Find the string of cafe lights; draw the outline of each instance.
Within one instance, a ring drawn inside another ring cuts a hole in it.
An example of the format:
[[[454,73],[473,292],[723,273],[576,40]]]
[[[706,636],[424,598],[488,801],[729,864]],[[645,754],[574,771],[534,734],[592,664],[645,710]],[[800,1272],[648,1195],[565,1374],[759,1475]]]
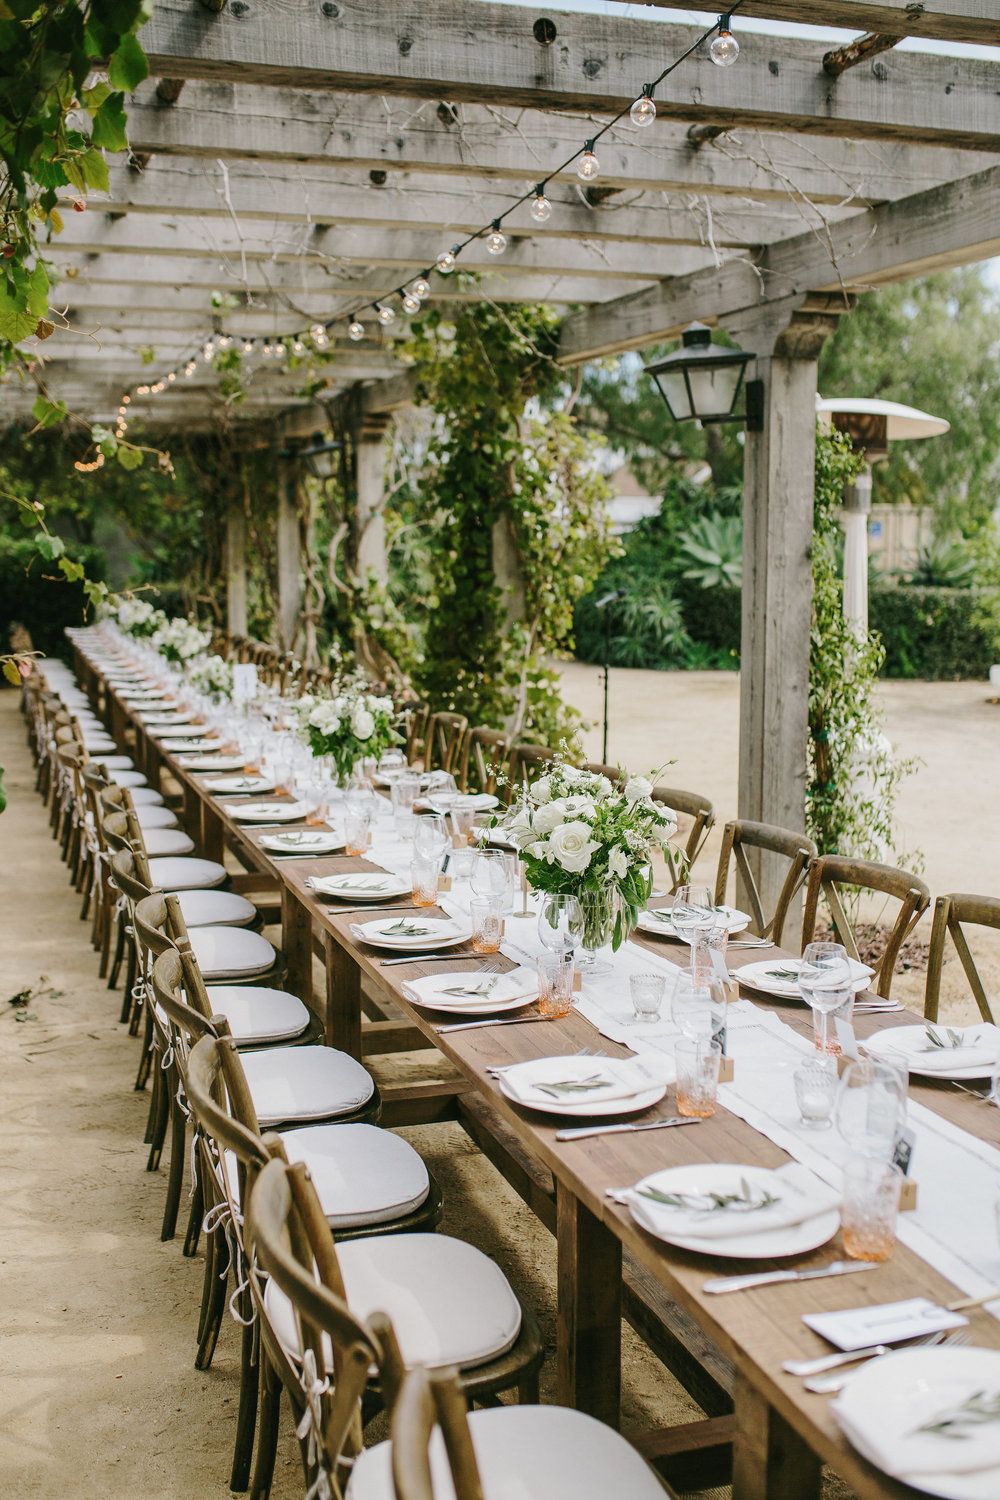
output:
[[[158,395],[180,380],[192,378],[198,369],[198,355],[209,365],[217,355],[233,347],[245,355],[259,354],[266,359],[304,356],[312,348],[321,350],[329,345],[332,331],[339,325],[346,325],[347,338],[356,343],[364,339],[367,332],[363,317],[373,315],[379,327],[389,328],[399,317],[393,301],[398,298],[401,311],[411,317],[419,313],[431,290],[430,278],[435,271],[443,277],[454,273],[463,250],[481,240],[489,256],[500,257],[509,246],[503,227],[504,221],[526,202],[530,202],[529,215],[536,224],[547,224],[554,209],[546,193],[550,182],[575,164],[577,177],[589,187],[600,177],[600,166],[596,148],[601,139],[627,116],[636,128],[647,128],[656,118],[655,92],[666,79],[706,42],[711,62],[724,69],[734,65],[741,51],[731,26],[732,16],[745,0],[736,1],[639,92],[632,103],[618,111],[577,148],[494,218],[441,252],[432,263],[406,283],[329,320],[315,322],[298,333],[267,338],[231,333],[215,333],[206,338],[197,353],[153,382],[134,387],[135,397]],[[122,438],[127,430],[131,395],[124,394],[118,409],[115,437]],[[75,466],[86,473],[102,465],[103,454],[98,453],[94,461]]]

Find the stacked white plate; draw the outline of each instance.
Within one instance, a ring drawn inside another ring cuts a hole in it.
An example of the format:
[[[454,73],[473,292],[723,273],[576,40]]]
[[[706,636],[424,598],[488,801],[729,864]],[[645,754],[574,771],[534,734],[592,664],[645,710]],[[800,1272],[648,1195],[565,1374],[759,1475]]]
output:
[[[331,830],[316,828],[291,830],[283,832],[262,834],[259,840],[261,847],[272,853],[286,855],[296,854],[307,855],[320,855],[336,852],[343,848],[344,841],[342,836]]]
[[[404,993],[412,1003],[422,1008],[465,1015],[490,1014],[522,1008],[538,998],[537,978],[534,970],[523,968],[499,975],[466,970],[426,976],[410,981],[403,987]]]
[[[911,1074],[953,1080],[978,1079],[991,1076],[1000,1066],[1000,1029],[988,1022],[961,1028],[949,1027],[940,1023],[927,1023],[923,1025],[888,1027],[865,1040],[865,1049],[871,1056],[905,1064]]]
[[[429,917],[408,914],[404,916],[378,919],[361,924],[352,924],[351,931],[359,940],[376,947],[412,952],[456,946],[468,940],[470,931],[453,919]]]
[[[537,1058],[506,1068],[497,1075],[500,1091],[511,1101],[536,1111],[570,1117],[606,1117],[632,1114],[650,1108],[664,1096],[674,1072],[665,1058],[656,1075],[640,1058],[616,1059],[573,1055]]]
[[[228,811],[237,822],[278,823],[299,821],[304,818],[307,810],[305,803],[296,802],[255,802],[229,806]]]
[[[275,784],[272,778],[252,775],[235,775],[208,779],[205,783],[206,790],[218,795],[242,795],[266,793],[274,791]]]
[[[690,943],[692,939],[692,933],[677,931],[673,925],[671,908],[655,909],[651,908],[640,912],[637,925],[643,931],[652,935]],[[750,915],[725,905],[720,905],[713,908],[716,917],[720,925],[724,919],[728,933],[743,931],[750,923]]]
[[[354,871],[323,877],[310,877],[307,883],[314,893],[341,900],[361,903],[368,902],[377,903],[410,894],[411,883],[387,872],[363,871]]]
[[[733,971],[731,976],[741,984],[778,998],[789,999],[801,999],[798,977],[803,961],[799,958],[774,958],[751,963]],[[849,959],[853,987],[856,994],[866,990],[875,970]]]

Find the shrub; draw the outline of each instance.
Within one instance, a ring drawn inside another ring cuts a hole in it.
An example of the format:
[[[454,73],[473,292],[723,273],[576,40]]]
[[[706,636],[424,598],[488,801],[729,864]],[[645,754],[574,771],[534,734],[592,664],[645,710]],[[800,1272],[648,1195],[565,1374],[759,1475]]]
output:
[[[52,566],[44,562],[31,538],[0,535],[0,645],[6,646],[12,625],[19,623],[29,631],[34,647],[50,655],[66,655],[68,646],[64,633],[67,626],[78,626],[84,624],[85,598],[82,586],[54,576],[50,583],[45,580]],[[104,570],[104,559],[98,548],[74,545],[73,557],[85,565],[88,577],[102,577]]]
[[[881,634],[886,653],[884,676],[932,680],[956,680],[986,678],[990,665],[1000,661],[1000,613],[994,592],[975,588],[920,587],[912,585],[874,588],[870,598],[870,624]]]

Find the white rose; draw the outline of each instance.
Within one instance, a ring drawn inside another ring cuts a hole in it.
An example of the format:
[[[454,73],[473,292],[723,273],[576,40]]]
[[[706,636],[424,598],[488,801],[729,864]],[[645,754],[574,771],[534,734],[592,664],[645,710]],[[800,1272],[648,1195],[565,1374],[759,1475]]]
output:
[[[596,814],[595,804],[590,796],[574,795],[562,799],[562,805],[565,816],[572,818],[593,820]]]
[[[591,794],[594,799],[598,801],[604,800],[611,796],[614,789],[610,780],[603,776],[596,778],[591,790]]]
[[[634,803],[649,797],[652,791],[652,783],[646,778],[635,776],[628,779],[624,787],[624,795],[627,802]]]
[[[550,846],[554,860],[569,873],[582,873],[589,867],[594,852],[601,846],[590,838],[591,829],[585,822],[575,821],[563,824],[554,831],[550,840]]]
[[[535,832],[544,836],[549,834],[562,823],[566,820],[565,810],[559,801],[547,803],[535,810],[531,817],[531,825]]]
[[[551,795],[551,781],[549,777],[545,776],[536,781],[530,788],[530,795],[532,799],[536,804],[541,805],[549,802]]]
[[[615,846],[610,852],[608,860],[608,869],[611,876],[617,879],[624,879],[628,873],[629,863],[626,853],[620,846]]]
[[[354,712],[352,724],[353,732],[358,739],[365,740],[371,736],[375,728],[375,719],[371,712],[363,707],[358,707]]]

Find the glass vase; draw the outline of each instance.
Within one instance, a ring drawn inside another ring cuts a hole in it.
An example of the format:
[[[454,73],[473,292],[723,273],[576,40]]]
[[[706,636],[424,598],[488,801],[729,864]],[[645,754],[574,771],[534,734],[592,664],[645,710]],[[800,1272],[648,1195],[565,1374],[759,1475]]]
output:
[[[618,892],[612,888],[604,888],[600,890],[583,891],[578,895],[582,914],[578,966],[585,976],[595,977],[610,972],[610,963],[597,955],[611,944],[614,936],[615,924],[621,910]]]

